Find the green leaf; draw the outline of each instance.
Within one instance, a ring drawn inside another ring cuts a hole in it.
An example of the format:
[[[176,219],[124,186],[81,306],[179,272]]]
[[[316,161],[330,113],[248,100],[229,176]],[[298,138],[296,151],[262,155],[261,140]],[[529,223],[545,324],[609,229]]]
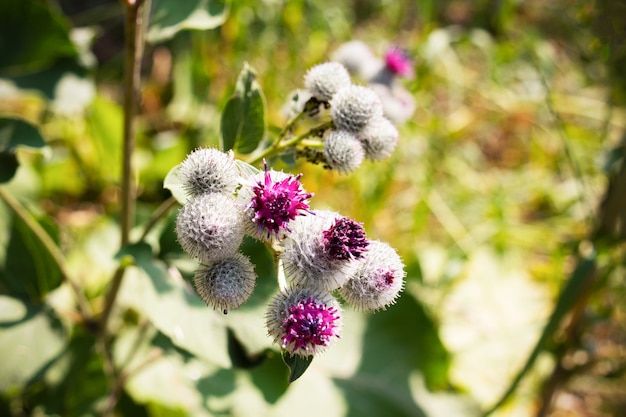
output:
[[[15,154],[17,147],[27,147],[37,149],[45,148],[47,146],[37,127],[21,119],[2,117],[0,120],[0,183],[5,183],[12,179],[19,165]]]
[[[179,32],[183,30],[205,30],[212,29],[221,25],[226,19],[228,12],[228,8],[226,2],[222,0],[187,0],[182,2],[177,0],[154,0],[151,13],[150,24],[147,33],[147,40],[154,43],[162,42],[171,38]]]
[[[133,308],[147,316],[156,328],[171,339],[173,344],[211,363],[224,367],[231,366],[227,348],[227,329],[221,313],[208,308],[191,287],[173,268],[167,269],[164,263],[154,258],[151,247],[144,243],[126,246],[117,256],[133,256],[137,268],[132,267],[126,272],[130,275],[125,279],[119,297],[122,304]]]
[[[29,300],[36,303],[41,301],[47,294],[62,283],[63,276],[57,263],[39,237],[20,216],[12,216],[7,243],[4,265],[0,265],[0,291],[20,298]],[[49,232],[53,232],[53,238],[56,233],[52,223],[43,222],[44,229]]]
[[[262,139],[265,133],[264,98],[256,79],[256,75],[253,69],[246,63],[239,75],[234,95],[228,102],[222,115],[221,122],[222,149],[227,150],[233,149],[242,154],[250,153],[255,150]]]
[[[449,356],[438,337],[436,327],[421,305],[409,293],[404,293],[397,303],[386,310],[368,316],[367,329],[363,337],[360,365],[358,371],[349,378],[334,378],[334,382],[343,392],[349,405],[349,415],[370,416],[383,415],[393,417],[426,416],[423,408],[417,403],[409,386],[409,381],[412,375],[419,374],[426,377],[430,384],[440,388],[447,380],[447,371],[449,364]]]
[[[109,392],[108,378],[104,371],[104,361],[95,348],[96,341],[94,335],[77,328],[64,352],[45,371],[42,376],[45,382],[42,390],[36,389],[27,397],[30,402],[38,404],[44,409],[47,415],[99,415],[97,408]],[[89,380],[88,384],[82,383]]]
[[[4,0],[0,2],[0,55],[2,59],[0,63],[0,74],[19,74],[44,68],[60,58],[74,57],[78,55],[69,35],[69,25],[61,14],[57,13],[47,2],[38,1]]]
[[[188,196],[184,189],[182,184],[182,180],[178,174],[180,164],[178,164],[169,171],[165,177],[163,187],[171,192],[174,198],[181,204],[185,204],[188,198]]]
[[[234,376],[232,371],[223,370],[192,358],[185,352],[177,348],[170,339],[151,327],[144,329],[133,327],[125,327],[118,333],[114,347],[114,359],[118,362],[118,366],[128,372],[129,377],[125,389],[135,404],[144,404],[150,411],[149,416],[203,416],[210,417],[205,407],[206,397],[226,395],[234,389]]]
[[[288,373],[281,355],[273,351],[267,353],[264,361],[260,366],[250,369],[249,373],[254,384],[261,391],[266,402],[273,404],[277,402],[286,392],[289,387]]]
[[[314,356],[309,356],[305,358],[298,355],[292,355],[284,350],[282,353],[282,358],[285,364],[289,367],[290,371],[288,378],[288,381],[291,383],[301,377],[308,368],[312,362]]]
[[[29,382],[44,368],[62,353],[66,342],[66,337],[58,320],[45,305],[36,306],[4,295],[0,295],[0,356],[4,364],[0,367],[0,392],[6,392],[11,389],[22,387]]]

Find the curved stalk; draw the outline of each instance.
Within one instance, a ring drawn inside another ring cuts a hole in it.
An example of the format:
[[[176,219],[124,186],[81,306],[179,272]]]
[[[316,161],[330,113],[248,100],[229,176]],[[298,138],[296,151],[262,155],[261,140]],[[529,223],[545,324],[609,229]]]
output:
[[[333,127],[332,121],[329,121],[311,129],[282,143],[278,139],[276,143],[280,143],[280,146],[271,146],[264,150],[260,153],[245,161],[250,164],[253,165],[261,161],[265,158],[270,158],[279,154],[285,150],[296,145],[300,142],[309,137],[318,136],[328,129]]]

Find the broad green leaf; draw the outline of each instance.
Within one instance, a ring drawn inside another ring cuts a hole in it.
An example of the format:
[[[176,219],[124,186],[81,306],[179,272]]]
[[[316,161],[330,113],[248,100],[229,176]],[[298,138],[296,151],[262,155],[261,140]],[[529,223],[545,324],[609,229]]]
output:
[[[438,337],[436,328],[420,304],[409,293],[404,293],[397,302],[386,310],[368,316],[367,328],[363,338],[360,366],[356,373],[348,378],[334,378],[335,382],[348,398],[349,415],[374,416],[383,414],[391,417],[426,416],[425,412],[414,399],[408,385],[410,375],[416,372],[428,377],[430,384],[440,387],[445,383],[449,364],[449,356]]]
[[[291,355],[290,353],[283,351],[282,356],[284,363],[289,367],[290,371],[288,378],[288,381],[291,383],[295,381],[302,376],[311,364],[313,360],[313,356],[309,356],[305,358],[298,355]]]
[[[130,374],[125,389],[136,404],[144,404],[150,411],[150,415],[177,416],[197,415],[210,417],[210,415],[204,406],[207,398],[224,396],[230,393],[234,388],[233,371],[220,369],[189,357],[187,353],[180,350],[165,336],[151,327],[144,329],[131,327],[122,329],[115,341],[114,350],[114,360]]]
[[[46,381],[42,390],[35,390],[34,395],[28,399],[44,408],[47,415],[94,415],[99,414],[98,407],[109,393],[108,378],[104,371],[104,363],[102,357],[97,353],[95,336],[80,329],[76,329],[68,345],[51,366],[46,369],[42,377]],[[86,385],[84,381],[90,381]]]
[[[248,154],[255,150],[263,138],[265,131],[264,98],[256,79],[256,75],[253,69],[246,63],[239,75],[233,97],[229,100],[222,114],[221,123],[222,149],[227,150],[234,150],[243,154]]]
[[[0,265],[0,291],[17,297],[35,302],[39,302],[51,291],[61,284],[63,277],[58,265],[39,235],[19,216],[12,216],[6,248],[6,255],[4,259],[4,265]],[[51,224],[44,223],[41,225],[50,232],[56,233]]]
[[[46,366],[61,354],[66,343],[66,338],[59,321],[45,305],[36,306],[4,295],[0,295],[0,356],[4,364],[0,367],[0,392],[22,387],[40,372]]]
[[[0,4],[0,40],[0,55],[2,59],[0,65],[0,72],[4,75],[17,75],[30,71],[34,71],[44,68],[60,58],[77,57],[77,52],[69,37],[69,26],[62,15],[57,12],[58,9],[53,7],[46,2],[39,1],[3,0]]]
[[[288,375],[289,371],[286,367],[281,355],[276,352],[268,352],[263,363],[259,366],[249,370],[250,375],[254,385],[260,389],[266,402],[272,404],[276,403],[282,395],[284,395],[289,387]]]
[[[5,183],[12,179],[19,165],[15,154],[17,147],[26,147],[38,149],[45,148],[47,144],[37,128],[33,125],[21,119],[2,117],[0,120],[0,183]]]
[[[205,30],[212,29],[221,25],[225,20],[228,13],[228,8],[226,2],[222,0],[188,0],[183,2],[175,0],[155,0],[152,6],[150,22],[147,34],[148,41],[155,43],[162,42],[171,38],[179,32],[183,30]]]
[[[220,313],[206,306],[187,282],[173,269],[166,269],[166,265],[154,258],[150,246],[142,243],[125,247],[119,256],[133,256],[137,268],[131,267],[121,289],[120,300],[125,306],[130,306],[146,315],[157,329],[170,338],[172,343],[196,356],[223,367],[229,367],[231,363],[228,357],[226,327]]]

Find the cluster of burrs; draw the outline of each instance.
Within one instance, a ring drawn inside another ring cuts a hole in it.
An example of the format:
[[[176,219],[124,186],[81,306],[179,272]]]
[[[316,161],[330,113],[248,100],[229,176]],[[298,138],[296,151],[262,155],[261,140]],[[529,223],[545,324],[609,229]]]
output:
[[[358,310],[377,311],[394,303],[404,285],[404,265],[395,250],[386,243],[368,239],[362,224],[334,212],[313,210],[308,204],[312,194],[305,191],[300,181],[301,176],[268,169],[251,174],[242,170],[231,154],[212,148],[200,148],[191,153],[178,167],[178,175],[188,197],[177,216],[176,233],[182,248],[200,264],[194,276],[194,286],[200,297],[209,305],[224,312],[238,307],[247,301],[253,292],[257,278],[254,265],[239,249],[246,234],[265,243],[277,254],[278,291],[268,305],[266,324],[268,333],[283,350],[306,358],[323,350],[339,337],[342,325],[342,309],[339,299]]]
[[[304,89],[298,92],[293,113],[319,116],[320,111],[328,111],[331,122],[321,131],[313,129],[322,141],[319,152],[315,146],[305,146],[298,149],[300,155],[313,162],[323,162],[325,166],[341,173],[352,173],[366,160],[378,161],[389,157],[398,144],[399,133],[396,127],[384,114],[382,101],[376,91],[368,86],[354,84],[347,69],[340,63],[331,61],[319,64],[309,69],[304,78]]]

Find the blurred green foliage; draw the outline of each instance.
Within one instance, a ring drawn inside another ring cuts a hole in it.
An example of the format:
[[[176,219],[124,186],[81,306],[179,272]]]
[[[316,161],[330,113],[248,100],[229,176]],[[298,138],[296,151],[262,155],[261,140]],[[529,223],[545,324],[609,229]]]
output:
[[[271,257],[264,246],[247,240],[243,251],[256,261],[259,280],[252,300],[226,316],[206,308],[188,283],[194,268],[175,242],[172,209],[141,239],[142,229],[133,230],[133,244],[120,249],[118,228],[122,130],[123,9],[117,0],[0,1],[0,315],[0,414],[11,416],[63,415],[204,416],[475,416],[497,403],[515,380],[521,384],[493,415],[621,415],[625,413],[624,286],[624,169],[622,140],[626,126],[624,52],[624,1],[405,0],[299,1],[270,0],[194,1],[153,0],[144,56],[135,164],[138,184],[137,225],[145,225],[170,195],[162,180],[191,150],[247,130],[257,143],[286,124],[282,109],[292,91],[301,87],[306,68],[326,60],[342,42],[361,38],[380,56],[391,43],[404,47],[415,60],[416,78],[405,83],[418,104],[414,117],[402,127],[399,147],[391,159],[362,167],[353,176],[341,176],[313,165],[273,161],[279,168],[304,173],[303,181],[319,208],[330,208],[363,222],[370,237],[389,242],[403,256],[409,276],[399,303],[373,316],[347,310],[341,343],[314,361],[303,377],[288,386],[288,372],[263,327],[264,306],[276,287]],[[114,271],[124,262],[131,263],[110,325],[116,330],[106,338],[97,326]],[[261,115],[242,117],[250,89]]]

